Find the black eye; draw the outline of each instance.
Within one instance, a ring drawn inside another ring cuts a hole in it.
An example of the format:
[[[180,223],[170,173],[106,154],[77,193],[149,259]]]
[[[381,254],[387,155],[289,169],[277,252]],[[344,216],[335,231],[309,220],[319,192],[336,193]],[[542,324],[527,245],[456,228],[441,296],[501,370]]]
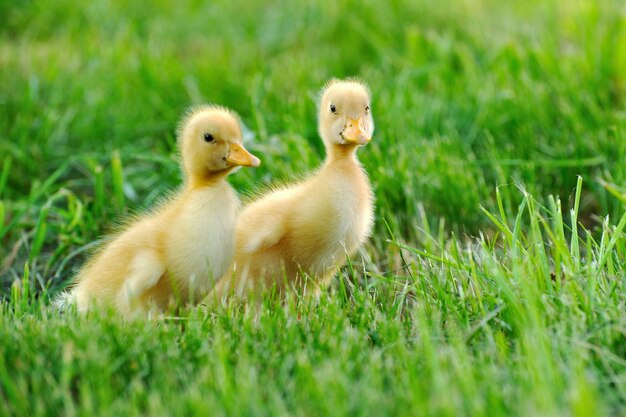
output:
[[[210,133],[205,133],[204,136],[204,140],[207,142],[213,142],[214,140],[214,139],[213,135],[209,134]]]
[[[369,112],[370,108],[371,107],[367,106],[366,105],[365,112]]]
[[[332,113],[336,113],[336,106],[333,104],[331,104],[330,107],[330,109]]]

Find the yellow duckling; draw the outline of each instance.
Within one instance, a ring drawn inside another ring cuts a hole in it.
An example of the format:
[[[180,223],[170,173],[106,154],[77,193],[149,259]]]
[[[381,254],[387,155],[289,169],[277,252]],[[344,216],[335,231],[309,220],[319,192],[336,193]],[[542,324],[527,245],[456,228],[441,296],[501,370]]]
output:
[[[67,296],[69,302],[76,303],[78,311],[86,311],[92,303],[110,305],[125,316],[138,313],[162,311],[175,301],[190,301],[211,289],[215,281],[225,273],[232,259],[234,247],[234,234],[239,201],[225,177],[239,166],[259,166],[260,160],[248,152],[242,145],[242,135],[238,118],[232,111],[216,106],[201,106],[191,110],[182,120],[177,133],[185,179],[181,192],[151,212],[140,217],[107,244],[79,272],[75,286]]]
[[[332,80],[322,90],[319,112],[319,133],[324,142],[327,155],[325,163],[314,175],[299,184],[275,190],[244,207],[237,222],[235,256],[230,270],[220,281],[209,297],[209,302],[225,297],[229,294],[242,295],[275,285],[279,291],[288,286],[314,293],[322,286],[326,285],[346,259],[346,255],[353,255],[369,236],[373,223],[373,195],[368,178],[356,156],[357,148],[370,142],[374,128],[368,89],[363,83],[353,80],[342,81]]]

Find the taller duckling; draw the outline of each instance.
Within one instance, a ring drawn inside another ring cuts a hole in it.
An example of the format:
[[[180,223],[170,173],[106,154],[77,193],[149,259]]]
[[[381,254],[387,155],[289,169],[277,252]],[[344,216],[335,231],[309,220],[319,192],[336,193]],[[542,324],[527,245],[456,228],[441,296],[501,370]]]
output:
[[[124,315],[148,312],[161,311],[174,302],[181,303],[206,293],[225,272],[232,258],[234,247],[234,234],[239,201],[225,177],[239,166],[258,166],[261,162],[243,147],[239,119],[233,112],[218,106],[200,106],[189,111],[179,125],[178,140],[185,180],[182,189],[172,198],[151,212],[139,217],[98,252],[78,274],[75,286],[69,295],[71,301],[75,302],[79,311],[86,311],[92,303],[110,305]]]
[[[371,140],[374,128],[368,87],[357,80],[332,80],[322,90],[319,111],[319,132],[326,149],[326,159],[322,167],[312,176],[300,183],[272,191],[243,208],[237,223],[235,253],[232,267],[220,281],[209,298],[218,299],[233,293],[239,295],[275,286],[280,291],[287,286],[314,292],[327,284],[348,256],[353,255],[369,236],[373,223],[373,193],[366,173],[357,159],[356,150]]]

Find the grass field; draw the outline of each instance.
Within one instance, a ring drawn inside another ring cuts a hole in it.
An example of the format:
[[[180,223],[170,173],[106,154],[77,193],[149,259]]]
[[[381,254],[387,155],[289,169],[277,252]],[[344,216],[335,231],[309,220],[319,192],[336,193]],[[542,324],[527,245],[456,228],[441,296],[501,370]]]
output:
[[[626,414],[626,11],[623,1],[373,0],[300,2],[210,1],[26,0],[0,4],[0,416],[243,415],[380,416],[384,415],[587,416]],[[185,107],[202,102],[220,103],[238,111],[252,135],[248,146],[263,159],[263,167],[238,171],[230,180],[243,198],[276,181],[289,180],[318,166],[325,155],[316,131],[316,94],[329,77],[362,77],[371,86],[376,130],[373,141],[358,154],[370,173],[377,200],[375,232],[367,245],[338,276],[318,302],[294,301],[282,306],[270,301],[254,312],[233,304],[205,312],[191,308],[179,320],[124,322],[107,312],[86,317],[56,313],[48,303],[68,282],[100,238],[127,214],[145,209],[181,183],[173,131]]]

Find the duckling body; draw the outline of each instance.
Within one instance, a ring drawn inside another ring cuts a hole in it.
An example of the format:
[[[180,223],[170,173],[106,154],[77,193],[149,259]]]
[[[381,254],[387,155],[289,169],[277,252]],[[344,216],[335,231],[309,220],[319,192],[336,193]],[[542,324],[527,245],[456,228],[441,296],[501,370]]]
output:
[[[92,304],[109,305],[125,315],[164,310],[169,306],[191,301],[206,293],[226,270],[231,261],[234,249],[234,236],[239,200],[226,180],[226,176],[237,165],[256,166],[260,162],[240,145],[241,134],[235,115],[221,108],[203,107],[191,113],[181,127],[180,140],[186,179],[182,191],[153,211],[138,218],[97,253],[78,274],[75,286],[70,294],[79,311],[87,311]]]
[[[165,254],[173,274],[177,276],[189,277],[189,282],[195,282],[202,288],[206,288],[211,282],[215,282],[225,271],[232,259],[234,248],[234,233],[239,205],[239,201],[233,190],[226,181],[221,181],[216,185],[202,189],[191,190],[183,195],[169,222],[166,250]],[[208,269],[209,275],[205,274]]]
[[[326,145],[327,159],[321,168],[313,175],[301,183],[272,191],[246,206],[242,211],[237,222],[235,250],[233,265],[210,295],[220,299],[231,293],[240,295],[275,286],[279,290],[292,286],[313,293],[327,285],[332,277],[348,256],[353,255],[365,241],[370,233],[373,223],[373,195],[367,175],[356,157],[356,148],[368,142],[373,130],[373,122],[369,113],[369,96],[365,87],[358,82],[333,82],[324,90],[320,107],[320,133]],[[336,114],[341,103],[344,111],[344,116],[333,114],[329,117],[324,113],[329,112],[331,101]],[[347,121],[345,112],[350,120],[359,121],[356,128]]]

